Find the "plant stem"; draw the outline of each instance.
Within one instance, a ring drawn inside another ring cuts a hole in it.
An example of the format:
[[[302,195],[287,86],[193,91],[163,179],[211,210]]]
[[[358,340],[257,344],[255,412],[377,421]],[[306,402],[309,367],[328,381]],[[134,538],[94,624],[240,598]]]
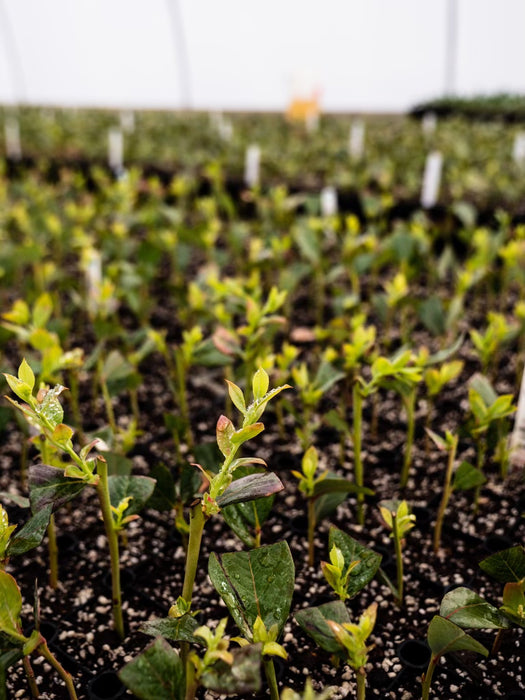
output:
[[[364,478],[361,451],[362,410],[362,396],[359,385],[356,381],[353,386],[352,396],[353,408],[353,441],[354,463],[354,475],[356,485],[362,487],[364,484]],[[359,524],[364,525],[364,494],[358,492],[357,497],[357,519]]]
[[[202,537],[205,521],[200,501],[191,507],[190,520],[190,530],[187,554],[182,596],[186,602],[191,603],[193,590],[197,569]]]
[[[31,693],[34,698],[39,698],[40,694],[38,686],[36,682],[34,671],[31,665],[30,658],[26,655],[23,659],[23,664],[26,676]]]
[[[443,488],[442,496],[438,510],[434,531],[433,542],[433,549],[436,554],[439,551],[441,540],[443,522],[448,503],[453,490],[451,485],[453,468],[455,460],[458,442],[458,437],[454,436],[452,444],[449,451],[447,467],[445,477],[445,482]]]
[[[365,700],[366,686],[366,673],[364,667],[360,667],[362,668],[357,669],[356,673],[357,689],[357,693],[356,700]]]
[[[45,641],[37,647],[37,651],[41,653],[48,662],[53,666],[64,682],[68,691],[71,700],[78,700],[77,695],[72,680],[71,675],[67,672],[50,651]]]
[[[426,672],[423,676],[422,683],[422,700],[429,700],[429,695],[431,682],[433,674],[438,662],[439,658],[438,656],[432,656],[428,667]]]
[[[98,495],[110,552],[110,556],[112,580],[112,593],[113,619],[115,628],[120,638],[124,640],[124,627],[122,609],[122,604],[120,580],[119,545],[118,538],[118,534],[115,530],[110,500],[109,490],[107,465],[105,461],[99,460],[98,462],[97,471],[99,475],[99,481],[96,488]]]
[[[499,651],[504,634],[506,630],[502,628],[500,629],[499,629],[494,640],[494,642],[491,651],[491,656],[495,656]]]
[[[82,445],[85,444],[85,437],[82,428],[82,422],[79,404],[79,388],[78,375],[74,370],[69,373],[70,403],[76,427],[78,440]]]
[[[308,565],[312,568],[314,565],[314,541],[316,520],[315,511],[315,501],[312,497],[307,499],[308,523]]]
[[[263,657],[263,664],[268,685],[270,692],[270,700],[279,700],[279,693],[274,664],[272,659],[267,659]]]
[[[56,589],[58,584],[58,549],[56,535],[56,531],[54,514],[51,514],[47,530],[48,540],[49,566],[49,584],[51,588]]]
[[[403,465],[400,480],[400,487],[405,488],[408,481],[410,468],[412,460],[412,449],[414,440],[415,422],[415,404],[416,394],[415,389],[410,391],[409,395],[403,398],[403,402],[407,417],[407,432],[404,455]]]
[[[185,665],[186,673],[185,677],[186,687],[185,691],[184,700],[194,700],[198,686],[198,682],[196,678],[195,669],[191,659],[187,659]]]
[[[403,600],[403,565],[401,541],[398,528],[397,519],[397,513],[392,512],[392,531],[394,542],[396,561],[397,587],[396,606],[401,607]]]
[[[104,374],[103,363],[102,358],[99,358],[97,365],[97,370],[98,376],[106,411],[108,422],[114,436],[116,437],[118,432],[115,415],[113,408],[112,401],[107,384]]]

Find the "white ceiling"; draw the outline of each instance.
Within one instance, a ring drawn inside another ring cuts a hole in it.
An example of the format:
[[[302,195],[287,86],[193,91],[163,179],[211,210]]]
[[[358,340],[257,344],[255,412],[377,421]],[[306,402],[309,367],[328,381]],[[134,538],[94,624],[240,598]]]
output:
[[[0,0],[0,102],[127,107],[189,107],[197,109],[241,109],[282,110],[289,100],[294,78],[299,74],[314,75],[321,88],[322,107],[328,111],[403,110],[414,103],[446,92],[447,11],[456,7],[458,40],[454,75],[455,89],[462,94],[500,91],[525,92],[525,2],[518,0],[269,0],[43,0]]]

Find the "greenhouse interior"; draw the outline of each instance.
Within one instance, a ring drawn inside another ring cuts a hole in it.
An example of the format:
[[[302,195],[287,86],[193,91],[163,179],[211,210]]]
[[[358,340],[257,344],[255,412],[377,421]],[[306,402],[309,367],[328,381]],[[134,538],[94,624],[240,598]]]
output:
[[[0,700],[172,700],[265,699],[518,700],[525,697],[525,76],[525,4],[519,0],[271,1],[145,0],[0,0]]]

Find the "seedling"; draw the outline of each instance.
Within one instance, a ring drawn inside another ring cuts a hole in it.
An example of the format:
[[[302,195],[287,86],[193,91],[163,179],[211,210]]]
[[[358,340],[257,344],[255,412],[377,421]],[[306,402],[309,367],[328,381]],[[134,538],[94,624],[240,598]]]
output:
[[[394,586],[385,575],[385,578],[394,595],[396,606],[401,607],[403,600],[403,588],[404,586],[402,550],[405,534],[415,526],[415,515],[411,514],[409,508],[408,504],[405,500],[401,501],[391,500],[389,501],[384,501],[379,504],[379,509],[385,525],[392,531],[390,537],[394,539],[394,543],[396,562],[396,585]]]
[[[497,365],[497,357],[499,352],[502,347],[512,341],[517,335],[519,330],[516,324],[508,323],[504,315],[500,313],[490,312],[487,315],[488,324],[483,334],[475,329],[470,329],[470,337],[481,362],[483,374],[488,374],[491,369],[496,369]]]
[[[364,700],[366,691],[366,666],[368,659],[368,653],[372,647],[367,646],[366,642],[374,627],[377,613],[377,603],[372,603],[361,616],[357,623],[352,623],[345,605],[340,600],[313,608],[304,609],[296,613],[295,617],[300,626],[313,638],[320,647],[351,666],[356,673],[358,700]]]
[[[25,402],[21,404],[11,398],[6,397],[13,406],[22,413],[28,423],[40,432],[46,445],[64,455],[69,461],[63,463],[62,469],[44,464],[33,466],[29,473],[31,507],[34,513],[45,512],[49,518],[52,512],[75,497],[88,485],[96,488],[109,545],[112,577],[113,620],[119,637],[124,638],[124,628],[121,598],[118,532],[123,523],[125,509],[121,505],[123,500],[129,498],[126,502],[126,516],[133,515],[143,506],[153,491],[155,481],[147,477],[136,476],[108,477],[107,463],[103,458],[90,456],[96,442],[90,443],[77,452],[72,441],[75,432],[63,422],[63,409],[58,398],[66,388],[58,384],[50,389],[41,386],[35,398],[33,392],[35,385],[35,376],[29,364],[23,359],[18,371],[18,377],[8,374],[4,375],[12,391]],[[112,506],[117,509],[116,518]],[[130,499],[134,502],[130,508]]]
[[[381,561],[381,555],[362,545],[353,538],[335,527],[331,527],[329,536],[330,563],[322,562],[321,567],[326,580],[342,602],[356,596],[372,579],[378,571]]]
[[[327,688],[320,693],[316,693],[314,690],[310,679],[308,678],[305,684],[304,692],[301,694],[288,688],[286,688],[282,691],[280,700],[328,700],[334,693],[336,689],[331,687]]]
[[[455,490],[467,490],[480,487],[487,480],[481,471],[463,460],[454,473],[454,466],[458,442],[458,436],[446,431],[444,439],[432,431],[427,429],[427,433],[439,449],[446,451],[448,454],[447,466],[445,474],[445,482],[443,487],[442,496],[438,510],[434,531],[433,544],[434,552],[438,552],[440,547],[443,522],[451,495]]]
[[[22,659],[24,664],[32,696],[37,699],[40,695],[29,657],[33,655],[37,657],[42,656],[54,669],[65,683],[70,700],[77,700],[76,692],[70,675],[63,667],[49,649],[45,639],[41,634],[38,627],[28,636],[23,634],[20,616],[22,608],[22,597],[15,579],[4,570],[0,570],[0,589],[2,593],[0,600],[0,632],[2,636],[0,643],[0,692],[3,696],[5,692],[5,676],[3,672],[5,668]]]
[[[432,618],[429,626],[427,637],[432,654],[426,673],[423,675],[422,686],[422,700],[429,700],[430,688],[433,674],[442,656],[448,653],[458,651],[468,651],[478,653],[488,657],[488,650],[481,644],[468,634],[463,631],[460,627],[449,620],[437,615]]]
[[[314,541],[316,524],[322,518],[334,511],[349,493],[362,493],[373,494],[371,490],[357,486],[348,480],[326,470],[318,473],[318,454],[316,448],[312,446],[305,452],[302,461],[302,472],[293,470],[292,474],[299,480],[299,491],[304,494],[307,501],[308,531],[308,566],[314,566]]]

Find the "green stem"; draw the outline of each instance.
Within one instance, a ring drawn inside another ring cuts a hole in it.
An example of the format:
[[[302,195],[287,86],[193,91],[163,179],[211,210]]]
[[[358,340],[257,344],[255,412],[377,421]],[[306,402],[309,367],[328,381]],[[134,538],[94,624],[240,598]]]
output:
[[[397,520],[397,513],[392,511],[392,531],[394,542],[396,561],[397,588],[396,605],[401,608],[403,600],[403,566],[401,542]]]
[[[47,530],[48,540],[49,566],[49,584],[51,588],[56,589],[58,585],[58,549],[56,535],[56,531],[54,514],[51,514]]]
[[[356,695],[357,700],[365,700],[366,686],[366,672],[364,667],[360,667],[362,668],[357,669],[356,673],[357,689],[357,697]]]
[[[267,659],[263,657],[263,664],[266,677],[268,685],[270,692],[270,700],[279,700],[279,693],[274,664],[272,659]]]
[[[187,442],[190,449],[193,445],[193,435],[192,435],[186,389],[186,368],[181,350],[177,348],[174,353],[175,357],[177,391],[179,407],[185,430]]]
[[[422,688],[422,700],[429,700],[430,687],[432,679],[433,674],[438,662],[439,658],[438,656],[433,656],[430,661],[426,672],[423,677]]]
[[[195,578],[197,570],[202,537],[205,521],[205,519],[200,501],[192,506],[190,516],[190,530],[187,554],[182,596],[186,602],[191,603]]]
[[[315,502],[314,498],[310,497],[307,501],[308,521],[308,565],[313,568],[314,564],[314,551],[315,541],[314,543],[315,531],[316,520],[315,511]]]
[[[115,415],[112,403],[112,401],[104,374],[102,357],[98,359],[97,366],[97,371],[101,390],[106,410],[107,419],[114,436],[117,436],[118,430]]]
[[[400,480],[400,487],[405,488],[407,484],[412,460],[412,449],[414,440],[415,424],[415,404],[416,394],[415,390],[412,390],[409,395],[403,398],[403,402],[407,417],[407,432],[404,455],[403,465]]]
[[[74,370],[69,373],[70,403],[77,431],[77,438],[82,445],[85,444],[85,437],[82,428],[82,421],[79,403],[79,388],[78,375]]]
[[[37,651],[43,655],[44,657],[57,672],[64,682],[68,691],[71,700],[78,700],[77,695],[72,680],[71,675],[67,672],[50,651],[45,641],[37,647]]]
[[[119,550],[118,534],[114,527],[113,514],[112,514],[109,491],[107,463],[99,459],[97,469],[99,477],[99,481],[96,488],[98,495],[107,538],[109,547],[112,579],[112,595],[113,619],[115,628],[120,638],[124,640],[124,626],[122,610],[122,602],[120,582],[120,573]]]
[[[185,691],[184,700],[194,700],[199,683],[196,677],[195,668],[191,660],[192,659],[187,659],[185,665],[186,672],[185,679],[186,687]]]
[[[458,437],[454,436],[452,444],[449,451],[447,467],[445,477],[445,481],[443,489],[442,496],[438,510],[434,531],[433,542],[433,548],[435,553],[438,553],[440,547],[443,522],[448,503],[453,490],[451,485],[453,468],[455,460],[458,442]]]
[[[362,411],[362,396],[359,385],[356,381],[353,386],[352,396],[353,406],[353,441],[354,463],[354,476],[356,485],[360,487],[364,486],[364,476],[361,451]],[[364,525],[364,494],[358,492],[357,497],[357,519],[359,524]]]

